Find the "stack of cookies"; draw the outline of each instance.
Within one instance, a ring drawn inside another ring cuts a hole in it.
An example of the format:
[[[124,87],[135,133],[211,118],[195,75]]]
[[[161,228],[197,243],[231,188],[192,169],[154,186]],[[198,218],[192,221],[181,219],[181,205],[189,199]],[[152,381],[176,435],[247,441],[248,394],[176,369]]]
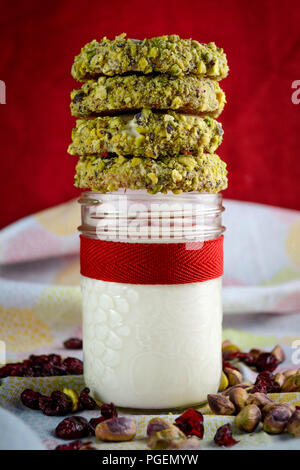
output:
[[[79,118],[72,133],[72,142],[68,150],[70,154],[80,156],[76,169],[75,186],[105,193],[121,189],[146,189],[149,193],[168,192],[178,193],[192,191],[216,193],[227,188],[226,164],[214,153],[222,141],[223,132],[221,124],[215,120],[224,109],[225,95],[218,82],[228,74],[227,55],[213,43],[202,44],[192,40],[182,39],[175,35],[158,37],[141,41],[128,39],[124,33],[113,40],[104,39],[99,42],[95,40],[85,45],[75,59],[72,69],[72,76],[83,83],[81,88],[71,93],[71,113]]]

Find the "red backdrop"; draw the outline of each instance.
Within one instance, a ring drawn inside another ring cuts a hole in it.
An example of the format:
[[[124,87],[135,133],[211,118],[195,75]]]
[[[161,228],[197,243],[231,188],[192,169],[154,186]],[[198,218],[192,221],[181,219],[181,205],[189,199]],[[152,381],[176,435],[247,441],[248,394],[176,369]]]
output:
[[[106,35],[111,38],[122,32],[127,32],[129,37],[140,38],[163,34],[177,33],[183,37],[190,37],[203,42],[214,41],[226,50],[231,70],[229,77],[221,83],[227,94],[228,103],[221,117],[226,136],[218,154],[229,164],[229,188],[225,193],[226,197],[248,200],[300,209],[300,165],[298,144],[300,133],[300,106],[292,103],[292,82],[300,78],[300,5],[298,0],[283,1],[279,0],[206,0],[160,1],[122,0],[6,1],[2,0],[0,22],[1,53],[0,57],[0,79],[6,82],[6,104],[0,106],[1,173],[0,196],[1,203],[0,226],[4,226],[20,217],[76,196],[80,193],[73,187],[73,176],[76,157],[68,156],[66,151],[74,121],[69,112],[69,91],[79,85],[69,76],[73,57],[87,41]]]

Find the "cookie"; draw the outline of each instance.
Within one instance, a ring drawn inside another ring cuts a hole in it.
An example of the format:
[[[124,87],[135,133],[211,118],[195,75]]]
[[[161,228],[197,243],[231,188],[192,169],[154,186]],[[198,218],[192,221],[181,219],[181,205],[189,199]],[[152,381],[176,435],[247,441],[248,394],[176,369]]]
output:
[[[81,157],[76,167],[75,186],[82,188],[86,188],[104,193],[117,190],[121,188],[136,190],[145,189],[150,193],[154,194],[159,192],[166,193],[170,190],[174,193],[188,192],[192,191],[214,193],[224,190],[227,186],[227,176],[226,164],[215,154],[205,154],[197,157],[186,155],[182,155],[176,158],[172,157],[164,157],[158,160],[149,158],[127,157],[110,157],[88,156]]]
[[[177,35],[163,36],[141,40],[127,39],[124,33],[112,40],[105,38],[98,42],[94,40],[84,46],[75,58],[71,73],[75,79],[82,81],[102,75],[112,76],[128,73],[162,73],[174,76],[192,74],[203,77],[208,77],[219,80],[226,77],[228,73],[228,67],[225,53],[212,42],[205,44],[189,39],[182,39]]]
[[[132,112],[146,108],[157,110],[169,109],[188,114],[206,115],[217,118],[221,113],[226,101],[224,92],[216,81],[191,75],[186,76],[174,77],[158,74],[160,75],[135,75],[108,77],[100,77],[96,80],[88,80],[79,90],[73,90],[71,94],[71,112],[73,116],[88,117],[99,115],[117,114],[121,112]]]
[[[155,113],[148,109],[144,109],[140,113],[110,117],[99,117],[89,120],[77,120],[76,127],[72,133],[72,143],[69,147],[68,152],[73,155],[87,155],[111,153],[123,156],[128,156],[159,158],[163,156],[174,156],[187,153],[200,156],[203,152],[213,153],[222,142],[223,131],[221,124],[211,118],[203,118],[196,116],[179,114],[171,111],[164,113]]]

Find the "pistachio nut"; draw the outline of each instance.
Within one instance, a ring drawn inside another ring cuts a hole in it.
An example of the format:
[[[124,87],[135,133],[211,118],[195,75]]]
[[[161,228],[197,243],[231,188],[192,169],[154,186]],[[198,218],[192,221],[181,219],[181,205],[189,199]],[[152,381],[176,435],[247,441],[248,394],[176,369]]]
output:
[[[238,370],[229,368],[230,367],[225,367],[224,369],[224,373],[226,374],[230,386],[238,385],[238,384],[242,383],[243,378],[241,373]]]
[[[264,431],[270,434],[278,434],[283,433],[285,429],[292,414],[291,410],[286,406],[279,404],[280,405],[271,407],[267,414],[265,415],[263,423],[263,427]]]
[[[261,420],[261,412],[257,405],[253,404],[249,404],[242,409],[236,417],[235,420],[235,424],[238,428],[243,430],[247,432],[252,432],[256,429],[258,425]]]
[[[155,417],[149,421],[147,428],[147,436],[149,437],[153,434],[162,430],[170,428],[172,426],[168,421],[164,419],[159,417]]]
[[[262,414],[264,418],[267,415],[271,409],[281,406],[286,407],[289,411],[291,416],[293,414],[296,409],[295,406],[290,403],[283,403],[277,402],[273,402],[265,405],[262,409]]]
[[[288,422],[286,429],[289,433],[296,437],[300,437],[300,410],[296,410],[291,417]]]
[[[282,392],[300,392],[300,374],[296,373],[297,374],[292,375],[287,378],[282,386]]]
[[[153,450],[158,450],[167,449],[170,445],[174,445],[174,442],[178,441],[187,440],[185,435],[176,425],[171,425],[170,427],[161,431],[156,432],[149,437],[147,443],[149,448]]]
[[[282,387],[286,379],[284,375],[283,374],[278,372],[278,373],[275,374],[274,379],[275,382],[278,383],[279,386]]]
[[[253,349],[250,350],[249,353],[254,359],[256,361],[260,354],[264,352],[263,350],[253,348]]]
[[[225,395],[217,394],[209,394],[207,397],[208,403],[211,410],[214,414],[221,415],[230,415],[234,414],[235,410],[235,407],[228,397],[223,396]]]
[[[224,372],[222,370],[221,378],[218,391],[220,392],[224,390],[228,387],[229,384],[228,379]]]
[[[235,388],[230,391],[229,396],[230,401],[234,404],[236,412],[239,412],[246,404],[248,398],[248,394],[246,390],[245,389],[240,387]]]
[[[282,348],[278,343],[273,349],[271,352],[276,358],[279,363],[282,363],[285,359],[285,354]]]
[[[274,403],[273,402],[273,400],[265,394],[260,392],[256,392],[254,393],[249,395],[247,402],[247,406],[249,404],[254,404],[260,408],[264,408],[266,405]]]

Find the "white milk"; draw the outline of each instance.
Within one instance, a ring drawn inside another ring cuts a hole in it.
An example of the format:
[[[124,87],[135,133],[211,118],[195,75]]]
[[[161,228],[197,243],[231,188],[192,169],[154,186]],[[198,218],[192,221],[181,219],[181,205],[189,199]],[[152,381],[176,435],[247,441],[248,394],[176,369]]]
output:
[[[221,278],[191,284],[169,285],[138,285],[107,282],[92,279],[82,276],[83,317],[84,372],[86,384],[95,398],[105,402],[112,402],[117,406],[134,408],[157,409],[184,407],[205,401],[207,394],[217,392],[221,374],[221,329],[222,325]]]

